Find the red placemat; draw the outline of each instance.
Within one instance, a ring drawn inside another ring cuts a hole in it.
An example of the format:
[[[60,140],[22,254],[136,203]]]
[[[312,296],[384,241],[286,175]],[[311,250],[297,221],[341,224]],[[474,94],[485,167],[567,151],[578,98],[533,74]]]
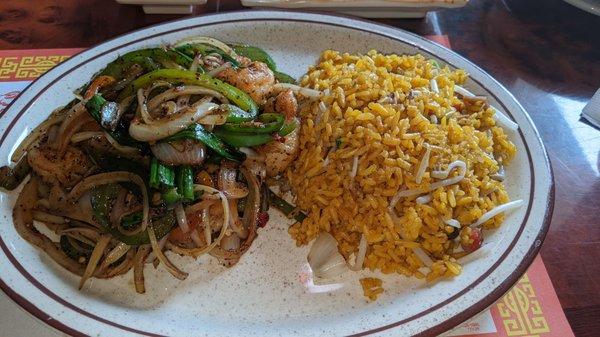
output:
[[[573,335],[559,302],[541,257],[537,256],[532,265],[513,288],[498,301],[479,315],[473,318],[444,334],[446,336],[525,336],[568,337]],[[40,49],[38,50],[10,50],[0,51],[0,112],[33,80],[82,49]],[[426,37],[449,48],[451,43],[446,35],[435,35]]]

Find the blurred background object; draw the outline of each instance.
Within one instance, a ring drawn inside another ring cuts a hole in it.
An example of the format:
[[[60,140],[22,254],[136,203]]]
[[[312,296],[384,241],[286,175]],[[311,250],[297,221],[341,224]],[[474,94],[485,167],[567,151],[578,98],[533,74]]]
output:
[[[144,13],[149,14],[189,14],[193,13],[193,6],[198,5],[205,4],[208,0],[116,0],[118,3],[128,5],[142,5]]]
[[[240,0],[244,6],[257,8],[264,7],[287,9],[296,9],[326,11],[334,12],[368,18],[422,18],[430,11],[447,8],[459,8],[465,6],[469,0],[361,0]]]
[[[600,16],[600,0],[563,0],[581,9],[593,14]]]

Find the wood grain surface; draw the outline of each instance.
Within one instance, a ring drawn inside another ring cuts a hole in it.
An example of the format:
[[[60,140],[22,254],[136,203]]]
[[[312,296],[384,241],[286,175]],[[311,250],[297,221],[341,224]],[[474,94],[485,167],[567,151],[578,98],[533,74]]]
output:
[[[600,18],[582,11],[560,0],[472,0],[465,8],[432,12],[424,19],[389,19],[377,21],[423,35],[440,34],[447,35],[454,50],[477,64],[497,79],[511,91],[530,113],[542,136],[549,153],[554,171],[556,186],[556,201],[551,226],[541,253],[566,315],[577,336],[600,336],[600,132],[581,120],[579,116],[583,106],[600,86]],[[111,0],[1,0],[0,5],[0,49],[15,49],[88,47],[110,38],[148,25],[181,17],[172,15],[144,15],[140,7],[119,5]],[[243,9],[238,1],[223,1],[209,0],[208,4],[196,7],[194,15]]]

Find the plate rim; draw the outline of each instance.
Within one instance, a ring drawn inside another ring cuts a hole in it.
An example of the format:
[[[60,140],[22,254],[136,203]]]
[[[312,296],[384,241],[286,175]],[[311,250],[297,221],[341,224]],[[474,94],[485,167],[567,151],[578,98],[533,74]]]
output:
[[[407,44],[441,59],[442,57],[427,49],[427,44],[432,44],[473,67],[502,91],[521,110],[533,133],[531,137],[538,141],[544,163],[541,167],[549,177],[547,194],[543,219],[532,245],[527,250],[518,265],[496,288],[464,310],[447,319],[438,321],[431,327],[416,334],[418,336],[436,335],[452,328],[487,308],[510,289],[521,277],[537,255],[548,232],[554,208],[555,192],[555,185],[553,169],[546,149],[538,130],[527,111],[507,88],[476,64],[454,51],[448,48],[414,33],[389,25],[347,15],[315,11],[292,11],[300,17],[289,18],[277,17],[244,17],[231,20],[227,17],[243,14],[254,14],[263,15],[289,13],[289,11],[277,9],[263,9],[218,13],[211,13],[198,16],[175,19],[139,28],[103,41],[72,55],[71,58],[87,52],[93,49],[138,32],[185,21],[192,21],[208,17],[223,17],[214,22],[201,23],[163,31],[115,46],[104,52],[91,55],[58,74],[58,78],[50,81],[30,99],[21,103],[22,107],[18,114],[11,120],[0,140],[1,145],[10,132],[11,126],[23,115],[45,90],[54,85],[58,79],[72,72],[76,67],[115,50],[150,38],[192,28],[232,22],[269,21],[292,21],[330,25],[378,35],[388,39]],[[10,287],[0,276],[0,289],[17,304],[37,318],[54,328],[74,336],[86,336],[86,334],[54,318]],[[341,18],[346,20],[355,21],[408,35],[426,45],[417,45],[398,36],[371,29],[326,21],[326,17]],[[125,331],[150,336],[163,336],[155,333],[139,330],[106,320],[67,302],[68,308],[97,321]],[[8,112],[24,93],[28,93],[32,85],[44,82],[47,77],[60,71],[56,67],[43,74],[26,86],[23,90],[0,114],[0,119]],[[354,334],[351,336],[362,336],[387,330],[405,324],[406,319],[400,321]],[[531,186],[533,191],[535,179],[534,168],[525,137],[519,128],[519,133],[528,153],[532,177]],[[496,268],[491,268],[469,286],[477,286],[486,273],[491,273]],[[529,208],[521,225],[519,235],[528,223]],[[0,244],[9,261],[13,262],[6,249],[4,242],[0,236]],[[508,255],[518,240],[517,234],[513,243],[503,255]],[[478,81],[472,79],[487,91],[493,94],[489,88]],[[494,96],[504,109],[512,117],[511,113],[498,98]],[[447,303],[442,302],[436,305],[441,307],[452,302],[452,296]],[[47,292],[36,285],[32,285],[48,296]],[[533,194],[532,192],[528,206],[531,209]],[[506,256],[502,256],[496,263],[501,264]],[[32,279],[19,270],[30,283]],[[323,21],[315,20],[309,16],[316,16]],[[442,60],[446,63],[456,68],[450,61]],[[421,312],[408,319],[421,314]],[[462,291],[467,291],[468,287]]]

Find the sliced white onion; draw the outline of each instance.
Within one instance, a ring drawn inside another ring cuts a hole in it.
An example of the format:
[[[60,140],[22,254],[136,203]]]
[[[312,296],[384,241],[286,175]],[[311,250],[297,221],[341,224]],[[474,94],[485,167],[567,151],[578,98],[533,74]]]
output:
[[[419,184],[421,183],[422,179],[427,168],[429,164],[430,155],[431,153],[431,148],[428,146],[424,146],[426,147],[426,151],[422,159],[418,168],[417,173],[415,177],[415,182]]]
[[[132,137],[137,140],[146,142],[159,140],[175,134],[205,116],[211,113],[211,110],[218,107],[215,103],[205,102],[194,108],[186,109],[180,113],[168,117],[155,122],[151,125],[144,124],[137,120],[132,121],[129,128],[129,132]]]
[[[184,209],[181,203],[179,203],[175,206],[174,210],[176,217],[176,218],[178,225],[184,234],[189,232],[189,227],[186,214]]]
[[[221,109],[217,109],[219,110],[215,110],[210,114],[198,120],[198,123],[205,125],[212,126],[225,124],[227,120],[229,113],[227,110]]]
[[[190,140],[184,140],[171,143],[167,142],[158,142],[152,145],[151,146],[151,150],[155,157],[162,162],[172,165],[198,165],[202,163],[206,156],[206,148],[202,143]],[[182,144],[182,149],[177,148],[172,144]]]
[[[195,229],[190,232],[190,236],[192,240],[196,245],[197,247],[201,247],[203,244],[202,240],[200,238],[198,231]]]
[[[79,289],[81,289],[85,283],[93,274],[99,262],[103,255],[104,251],[108,245],[111,239],[111,235],[102,236],[94,248],[90,257],[87,265],[79,284]]]
[[[150,114],[147,106],[146,101],[145,91],[143,88],[139,88],[137,92],[138,109],[142,118],[143,121],[147,124],[151,124],[154,120]]]
[[[214,97],[223,103],[229,103],[229,100],[219,92],[214,90],[199,86],[183,86],[169,89],[157,95],[153,98],[147,103],[148,109],[149,111],[153,111],[165,102],[176,98],[181,96],[198,95],[205,95]]]
[[[181,280],[185,280],[189,274],[182,271],[178,268],[163,254],[162,249],[159,245],[153,228],[152,226],[148,226],[147,231],[150,242],[152,247],[152,251],[158,259],[166,268],[173,276]]]
[[[496,207],[489,211],[485,213],[474,223],[469,226],[474,228],[479,226],[492,218],[497,215],[501,213],[521,207],[525,202],[521,199],[512,201]]]
[[[221,65],[207,72],[206,74],[210,76],[215,76],[224,70],[231,67],[231,63],[230,62],[226,62]]]
[[[220,191],[209,186],[196,184],[194,186],[194,191],[199,191],[203,192],[203,198],[209,198],[214,199],[215,194],[219,199],[220,197],[223,210],[223,223],[219,235],[216,240],[206,246],[193,249],[185,249],[175,245],[170,246],[170,249],[174,252],[178,254],[192,255],[197,258],[199,256],[211,251],[216,245],[218,245],[225,235],[228,230],[230,219],[231,211],[228,204],[227,199],[223,192]]]
[[[307,259],[315,277],[326,278],[334,277],[340,275],[347,270],[346,262],[343,256],[339,252],[337,246],[338,245],[336,239],[330,234],[326,232],[322,232],[313,243],[309,252]]]
[[[367,243],[366,236],[362,233],[361,238],[359,244],[359,248],[354,265],[352,265],[348,264],[349,269],[353,271],[358,271],[362,269],[366,255],[367,247]]]
[[[235,251],[239,249],[240,247],[241,241],[239,236],[234,233],[230,234],[232,235],[226,236],[221,241],[220,246],[223,250],[230,251]]]
[[[417,256],[417,258],[426,266],[430,268],[433,263],[434,262],[424,250],[420,247],[415,247],[417,248],[412,248],[413,253]]]
[[[212,230],[210,224],[210,213],[208,208],[206,208],[201,211],[202,221],[203,225],[204,223],[204,228],[203,228],[205,240],[207,245],[210,245],[212,241]]]
[[[352,169],[350,174],[350,178],[355,178],[357,173],[358,167],[358,163],[359,159],[358,156],[355,155],[353,159],[353,162]],[[327,159],[329,158],[328,156]]]
[[[102,264],[100,269],[103,269],[107,267],[118,260],[124,255],[128,252],[131,247],[130,246],[126,244],[121,242],[110,251],[107,255]]]
[[[238,199],[243,198],[249,194],[248,188],[247,188],[236,181],[237,171],[233,166],[227,165],[221,165],[219,172],[218,181],[218,186],[221,191],[230,199]]]
[[[416,203],[419,204],[425,204],[429,203],[432,199],[432,195],[430,194],[426,194],[428,195],[419,196],[421,197],[416,198]]]
[[[323,97],[323,92],[316,90],[299,86],[294,84],[286,83],[278,83],[272,86],[272,91],[275,93],[283,91],[290,89],[295,93],[306,97],[314,100]]]
[[[439,89],[437,81],[435,79],[431,79],[430,82],[430,86],[432,91],[436,93],[439,93]]]

